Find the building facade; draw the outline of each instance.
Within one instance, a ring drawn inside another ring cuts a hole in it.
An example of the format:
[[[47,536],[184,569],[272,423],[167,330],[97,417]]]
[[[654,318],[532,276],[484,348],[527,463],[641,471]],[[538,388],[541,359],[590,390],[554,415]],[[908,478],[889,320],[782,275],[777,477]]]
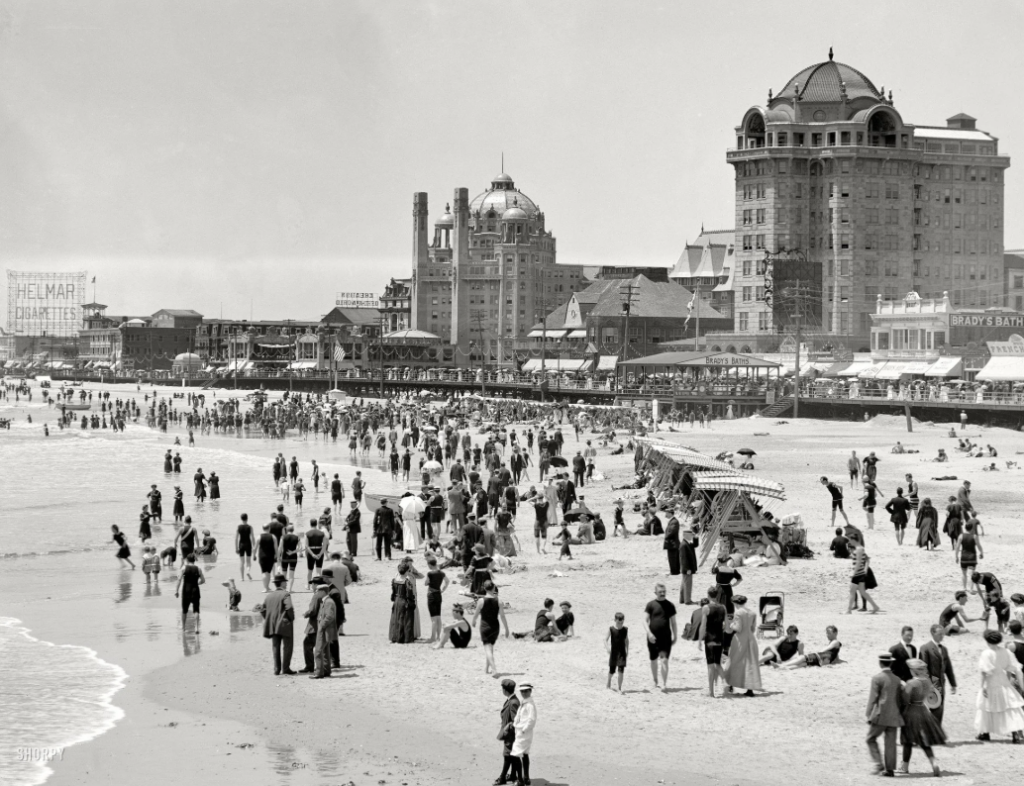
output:
[[[767,105],[748,108],[736,130],[736,147],[725,156],[735,171],[737,288],[751,287],[755,299],[736,303],[736,327],[745,324],[747,334],[776,331],[772,310],[777,307],[763,261],[767,253],[794,254],[821,266],[821,292],[792,291],[795,307],[805,298],[820,298],[823,328],[852,350],[866,347],[877,296],[892,300],[912,291],[929,300],[948,292],[956,307],[988,307],[1003,302],[1003,180],[1010,158],[1000,155],[998,138],[977,128],[975,119],[962,113],[949,118],[945,127],[912,125],[903,119],[889,93],[855,68],[834,61],[830,50],[829,59],[798,72],[776,96],[769,91]]]
[[[697,294],[700,300],[724,317],[733,319],[735,308],[735,236],[734,230],[705,231],[702,226],[700,234],[693,243],[687,242],[668,279]],[[749,303],[753,297],[753,290],[749,286],[739,294]]]
[[[482,360],[499,365],[512,365],[518,340],[524,339],[530,327],[582,286],[582,268],[556,264],[556,240],[545,224],[545,216],[536,203],[516,188],[513,179],[504,172],[493,179],[489,188],[470,201],[467,188],[455,188],[454,198],[434,224],[432,236],[428,228],[428,195],[421,192],[413,196],[413,258],[411,328],[439,335],[443,341],[456,346],[456,363],[470,366]]]
[[[384,333],[409,330],[411,326],[412,316],[412,279],[396,279],[392,278],[380,298],[379,310],[383,318]]]

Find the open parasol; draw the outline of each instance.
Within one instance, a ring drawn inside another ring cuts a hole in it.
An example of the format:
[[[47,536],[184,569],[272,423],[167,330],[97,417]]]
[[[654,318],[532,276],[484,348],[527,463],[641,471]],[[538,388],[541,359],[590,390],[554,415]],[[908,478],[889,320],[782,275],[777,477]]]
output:
[[[443,471],[443,466],[440,462],[434,461],[428,461],[423,464],[422,469],[432,474],[439,473]]]
[[[568,466],[568,461],[563,457],[559,456],[555,456],[550,458],[549,462],[550,466],[563,468]]]
[[[404,518],[411,519],[418,516],[426,509],[426,505],[420,497],[415,495],[402,498],[399,503]]]
[[[757,455],[755,451],[751,449],[747,448],[742,448],[735,452],[741,455],[750,456]]]

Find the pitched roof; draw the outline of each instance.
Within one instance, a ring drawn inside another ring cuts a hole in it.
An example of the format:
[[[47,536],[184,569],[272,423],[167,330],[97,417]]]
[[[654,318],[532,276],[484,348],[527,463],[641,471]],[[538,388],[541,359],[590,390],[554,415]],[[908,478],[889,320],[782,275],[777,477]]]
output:
[[[636,317],[665,318],[685,318],[692,295],[691,291],[673,283],[656,283],[641,275],[627,281],[616,282],[624,288],[631,284],[634,288],[631,310],[631,316]],[[605,292],[591,310],[589,316],[604,317],[622,315],[623,294],[619,288]],[[692,315],[696,318],[698,309],[701,318],[721,319],[722,315],[702,301],[698,302]]]
[[[669,274],[669,278],[695,278],[718,277],[729,275],[732,265],[735,230],[725,230],[705,231],[703,229],[693,244],[687,243],[673,269]]]
[[[334,307],[321,321],[326,323],[339,322],[347,322],[354,325],[375,325],[379,323],[380,317],[380,311],[375,308],[341,307]]]

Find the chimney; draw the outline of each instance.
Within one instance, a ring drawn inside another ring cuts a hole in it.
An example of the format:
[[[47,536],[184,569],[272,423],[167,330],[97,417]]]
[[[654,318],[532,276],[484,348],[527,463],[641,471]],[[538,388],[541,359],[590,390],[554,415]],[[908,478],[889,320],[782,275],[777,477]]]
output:
[[[419,295],[419,282],[422,267],[428,263],[428,194],[424,192],[415,192],[413,203],[413,239],[412,262],[411,327],[416,330],[420,323],[419,312],[421,305]]]
[[[451,210],[454,224],[452,244],[451,299],[452,308],[450,341],[452,345],[468,346],[471,332],[471,315],[468,308],[468,301],[460,285],[461,273],[469,267],[469,211],[468,188],[455,188]]]

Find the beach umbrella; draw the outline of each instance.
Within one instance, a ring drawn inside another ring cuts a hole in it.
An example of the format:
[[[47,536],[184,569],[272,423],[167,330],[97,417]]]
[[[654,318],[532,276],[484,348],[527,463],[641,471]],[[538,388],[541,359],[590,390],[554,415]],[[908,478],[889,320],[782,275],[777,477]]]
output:
[[[437,431],[437,427],[430,425],[426,425],[421,427],[422,432],[423,431]]]
[[[549,465],[555,467],[561,467],[563,468],[568,466],[568,461],[563,457],[555,456],[550,458]]]
[[[440,462],[434,461],[426,461],[423,466],[422,469],[430,473],[437,473],[443,471],[443,466]]]
[[[743,448],[735,452],[741,455],[750,456],[757,455],[755,451],[751,449],[747,448]]]

